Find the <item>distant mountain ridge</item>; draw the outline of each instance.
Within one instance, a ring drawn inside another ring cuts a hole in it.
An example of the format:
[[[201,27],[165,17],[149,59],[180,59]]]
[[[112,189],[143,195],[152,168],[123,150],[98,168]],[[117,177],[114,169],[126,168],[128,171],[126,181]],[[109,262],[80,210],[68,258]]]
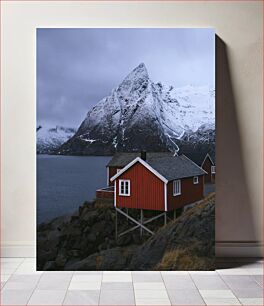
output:
[[[109,155],[119,151],[139,151],[143,149],[149,151],[169,151],[178,152],[182,144],[207,143],[214,145],[215,132],[215,93],[214,88],[207,86],[200,87],[188,86],[180,88],[175,88],[151,81],[145,65],[141,63],[106,97],[101,100],[88,112],[86,117],[74,135],[68,140],[57,150],[57,154],[74,155]]]
[[[65,142],[70,138],[76,133],[76,129],[67,127],[59,126],[50,127],[39,125],[37,128],[37,153],[40,154],[48,154],[52,153],[56,150]]]

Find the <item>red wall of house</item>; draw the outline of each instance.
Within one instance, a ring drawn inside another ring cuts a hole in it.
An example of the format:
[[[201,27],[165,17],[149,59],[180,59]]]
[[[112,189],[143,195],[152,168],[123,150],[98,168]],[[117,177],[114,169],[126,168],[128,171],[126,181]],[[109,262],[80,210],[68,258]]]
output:
[[[215,181],[215,174],[212,174],[211,172],[211,168],[212,164],[209,158],[207,157],[202,167],[208,174],[205,175],[205,183],[214,183]]]
[[[183,207],[184,206],[200,200],[203,198],[204,192],[204,178],[203,176],[199,176],[199,183],[197,184],[193,184],[193,177],[182,179],[181,180],[181,195],[175,196],[173,196],[173,183],[171,180],[167,185],[167,203],[168,211]]]
[[[116,206],[121,207],[143,209],[165,211],[164,200],[164,182],[162,181],[145,167],[139,163],[136,163],[129,169],[116,179]],[[119,196],[119,179],[130,179],[130,196]]]

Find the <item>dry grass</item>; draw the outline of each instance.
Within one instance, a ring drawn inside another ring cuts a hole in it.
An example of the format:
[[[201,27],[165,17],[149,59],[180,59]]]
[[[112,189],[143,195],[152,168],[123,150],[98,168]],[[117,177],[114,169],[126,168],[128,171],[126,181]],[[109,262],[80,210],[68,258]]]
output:
[[[161,261],[155,268],[155,270],[160,270],[158,271],[167,270],[214,270],[215,267],[214,262],[214,258],[202,257],[196,256],[192,249],[184,248],[186,249],[180,249],[172,250],[165,252]]]

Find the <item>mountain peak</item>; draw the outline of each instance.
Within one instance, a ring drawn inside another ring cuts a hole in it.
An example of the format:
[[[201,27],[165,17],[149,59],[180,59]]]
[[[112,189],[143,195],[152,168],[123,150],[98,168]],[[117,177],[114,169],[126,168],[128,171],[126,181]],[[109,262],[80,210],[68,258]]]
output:
[[[149,77],[147,69],[144,63],[140,63],[137,67],[132,70],[132,72],[130,72],[124,80],[125,84],[128,81],[132,81],[140,79],[148,79]]]
[[[132,72],[137,72],[139,73],[148,75],[148,72],[146,67],[144,63],[143,62],[141,63],[135,68],[134,69]]]

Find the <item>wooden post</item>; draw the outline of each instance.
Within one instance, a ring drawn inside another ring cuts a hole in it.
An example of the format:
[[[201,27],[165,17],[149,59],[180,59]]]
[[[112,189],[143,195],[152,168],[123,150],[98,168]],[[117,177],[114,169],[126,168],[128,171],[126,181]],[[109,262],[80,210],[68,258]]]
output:
[[[174,221],[176,218],[176,210],[174,210],[173,215]]]
[[[164,215],[164,225],[168,224],[167,223],[167,212],[165,212]]]
[[[140,216],[141,214],[140,219],[140,225],[141,223],[140,230],[140,237],[142,237],[143,231],[142,224],[143,226],[143,211],[141,208],[141,211]]]
[[[117,220],[117,216],[118,214],[116,208],[115,211],[115,236],[116,242],[118,237],[117,228],[118,227]]]
[[[126,208],[126,213],[128,216],[128,208]],[[127,225],[129,222],[129,220],[127,216],[126,220],[127,218]]]

